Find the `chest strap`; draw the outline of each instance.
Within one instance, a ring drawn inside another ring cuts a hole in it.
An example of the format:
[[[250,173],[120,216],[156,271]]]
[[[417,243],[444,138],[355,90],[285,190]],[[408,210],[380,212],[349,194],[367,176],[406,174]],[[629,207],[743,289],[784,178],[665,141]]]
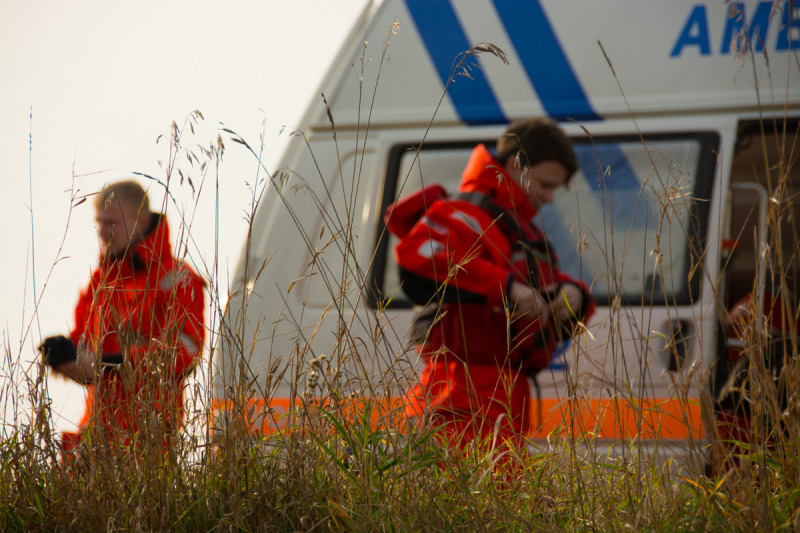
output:
[[[544,238],[534,240],[527,238],[523,229],[515,216],[493,202],[489,196],[477,191],[455,193],[451,199],[464,201],[475,205],[491,215],[497,220],[498,226],[510,241],[513,250],[523,251],[528,274],[532,286],[537,289],[541,287],[538,264],[543,261],[555,266],[557,262],[550,242]]]

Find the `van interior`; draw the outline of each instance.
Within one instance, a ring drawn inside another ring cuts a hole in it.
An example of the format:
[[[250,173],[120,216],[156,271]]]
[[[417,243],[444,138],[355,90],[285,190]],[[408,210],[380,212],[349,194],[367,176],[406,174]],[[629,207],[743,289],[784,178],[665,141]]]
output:
[[[793,305],[797,305],[800,251],[800,166],[796,163],[800,155],[800,119],[788,121],[764,121],[764,127],[758,122],[744,122],[740,124],[734,156],[732,161],[728,216],[725,238],[727,254],[723,255],[724,276],[721,296],[726,309],[753,291],[757,278],[759,257],[768,263],[764,282],[765,290],[770,290],[781,281],[769,273],[778,272],[783,274],[790,292],[794,297]],[[765,243],[770,252],[762,254]],[[765,206],[766,212],[760,212]]]

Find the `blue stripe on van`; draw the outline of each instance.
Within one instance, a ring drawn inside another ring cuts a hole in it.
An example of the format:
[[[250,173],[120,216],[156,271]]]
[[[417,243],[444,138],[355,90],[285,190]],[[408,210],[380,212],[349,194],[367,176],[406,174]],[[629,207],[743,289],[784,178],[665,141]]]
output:
[[[521,60],[528,76],[547,113],[556,120],[572,119],[582,121],[602,119],[593,109],[563,50],[553,29],[542,8],[539,0],[494,0],[494,5]]]
[[[583,144],[575,146],[576,155],[581,169],[593,190],[597,191],[612,190],[640,190],[642,185],[639,179],[621,148],[618,144],[608,144],[599,143],[595,144]],[[609,177],[604,175],[606,169],[610,169]]]
[[[651,196],[648,189],[643,187],[642,182],[619,144],[609,143],[599,143],[595,144],[577,144],[575,148],[579,166],[594,193],[594,197],[616,229],[623,232],[631,230],[642,231],[647,227],[648,217],[654,214]]]
[[[471,47],[464,31],[449,1],[443,0],[404,0],[411,15],[444,87],[452,76],[453,80],[447,90],[456,111],[461,120],[471,125],[484,124],[504,124],[508,121],[480,66],[480,62],[473,56],[466,59],[465,64],[470,66],[469,74],[472,79],[458,74],[453,76],[453,69],[460,59],[459,55]]]

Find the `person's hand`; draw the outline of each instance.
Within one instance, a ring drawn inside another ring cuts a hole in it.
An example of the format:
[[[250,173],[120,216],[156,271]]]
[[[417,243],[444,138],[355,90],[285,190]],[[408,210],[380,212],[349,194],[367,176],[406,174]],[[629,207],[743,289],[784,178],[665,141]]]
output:
[[[519,318],[533,319],[540,318],[547,322],[549,310],[547,304],[541,294],[537,291],[525,284],[514,281],[509,290],[509,305],[512,311],[512,316]]]
[[[543,291],[554,294],[550,302],[548,311],[551,315],[561,322],[567,321],[577,316],[581,307],[583,299],[583,294],[579,287],[570,283],[564,283],[560,285],[550,285],[544,288]]]
[[[76,360],[76,350],[72,340],[62,335],[47,337],[37,349],[42,355],[43,362],[55,370],[60,366],[66,363]]]

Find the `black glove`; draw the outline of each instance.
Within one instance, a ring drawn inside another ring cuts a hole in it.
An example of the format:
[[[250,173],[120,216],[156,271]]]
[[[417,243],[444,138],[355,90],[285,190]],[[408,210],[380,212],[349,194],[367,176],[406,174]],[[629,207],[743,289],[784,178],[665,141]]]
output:
[[[60,365],[77,359],[76,349],[71,339],[64,336],[47,337],[42,344],[36,349],[43,355],[43,362],[52,368],[55,368]]]

